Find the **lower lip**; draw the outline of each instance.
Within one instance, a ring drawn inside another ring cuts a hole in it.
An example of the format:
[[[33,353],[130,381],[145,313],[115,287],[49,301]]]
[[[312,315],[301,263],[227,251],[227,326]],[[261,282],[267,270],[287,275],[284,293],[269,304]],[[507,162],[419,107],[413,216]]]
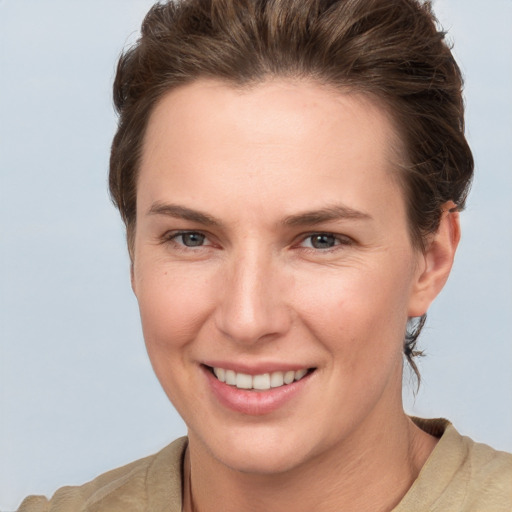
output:
[[[224,406],[239,413],[256,416],[268,414],[278,410],[295,397],[304,389],[311,375],[310,373],[305,376],[300,380],[289,384],[267,390],[245,390],[223,383],[216,378],[209,369],[203,368],[211,390],[219,402]]]

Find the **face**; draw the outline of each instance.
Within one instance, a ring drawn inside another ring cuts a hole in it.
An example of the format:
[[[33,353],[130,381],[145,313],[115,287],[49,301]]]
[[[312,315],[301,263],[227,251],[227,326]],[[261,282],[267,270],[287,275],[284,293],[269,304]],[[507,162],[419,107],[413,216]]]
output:
[[[394,127],[382,107],[360,95],[336,92],[312,83],[269,82],[243,91],[215,81],[199,81],[168,93],[155,108],[147,130],[139,177],[132,283],[139,303],[147,351],[163,388],[188,426],[191,445],[231,468],[262,473],[285,471],[356,441],[365,432],[366,438],[401,411],[402,346],[407,318],[417,312],[417,284],[424,260],[409,239],[404,198],[396,177]]]

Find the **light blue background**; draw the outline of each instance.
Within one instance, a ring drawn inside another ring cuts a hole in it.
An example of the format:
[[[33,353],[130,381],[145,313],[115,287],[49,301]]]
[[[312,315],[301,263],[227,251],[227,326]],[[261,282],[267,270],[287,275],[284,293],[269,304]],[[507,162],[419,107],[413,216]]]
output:
[[[115,61],[123,45],[133,41],[150,0],[90,0],[83,2],[64,0],[0,0],[0,510],[13,510],[27,493],[51,494],[61,485],[82,483],[104,471],[155,451],[186,430],[154,378],[143,344],[136,305],[129,286],[129,266],[122,225],[106,194],[109,147],[116,123],[110,100]],[[421,416],[448,416],[463,433],[501,449],[512,450],[512,69],[512,0],[438,0],[435,5],[438,16],[456,44],[455,51],[467,79],[467,131],[476,159],[476,179],[463,220],[463,238],[451,280],[430,313],[422,344],[428,355],[420,364],[424,383],[414,403],[411,386],[405,392],[408,411]]]

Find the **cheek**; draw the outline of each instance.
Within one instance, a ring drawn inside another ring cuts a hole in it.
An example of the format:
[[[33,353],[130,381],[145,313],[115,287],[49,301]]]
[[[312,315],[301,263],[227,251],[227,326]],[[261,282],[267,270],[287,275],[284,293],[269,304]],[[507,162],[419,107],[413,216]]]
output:
[[[211,295],[211,283],[203,276],[174,269],[153,271],[151,266],[146,266],[143,272],[136,273],[136,293],[140,311],[144,338],[148,354],[155,373],[169,399],[184,418],[187,418],[187,403],[193,403],[200,398],[197,387],[194,383],[191,376],[193,341],[198,338],[198,334],[207,324],[213,301],[209,299]]]
[[[151,357],[153,353],[171,352],[191,342],[208,317],[213,305],[210,280],[201,272],[190,272],[185,273],[177,269],[171,269],[145,272],[137,277],[137,295],[145,340]]]
[[[410,284],[409,272],[405,270],[409,267],[405,261],[403,266],[395,266],[378,264],[355,268],[332,269],[328,274],[303,276],[296,284],[297,307],[301,308],[301,316],[310,330],[314,331],[317,338],[325,344],[330,352],[341,354],[346,362],[353,365],[364,364],[372,360],[376,362],[387,352],[394,357],[401,352],[405,327],[407,320],[407,307]]]

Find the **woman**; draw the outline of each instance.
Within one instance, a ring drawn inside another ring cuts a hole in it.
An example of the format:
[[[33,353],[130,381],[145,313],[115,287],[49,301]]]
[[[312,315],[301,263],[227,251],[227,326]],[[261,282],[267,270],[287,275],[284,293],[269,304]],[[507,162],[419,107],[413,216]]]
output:
[[[138,300],[147,349],[157,377],[188,428],[188,439],[178,440],[158,454],[102,476],[85,486],[59,490],[51,501],[28,497],[20,510],[321,510],[511,510],[512,457],[461,437],[446,420],[410,420],[402,410],[401,389],[404,354],[414,370],[415,342],[428,308],[447,280],[460,236],[459,217],[472,176],[473,160],[464,136],[460,72],[426,5],[410,1],[306,2],[196,1],[154,6],[145,20],[141,40],[120,59],[113,93],[121,120],[112,147],[110,181],[111,194],[126,224],[133,290]]]

